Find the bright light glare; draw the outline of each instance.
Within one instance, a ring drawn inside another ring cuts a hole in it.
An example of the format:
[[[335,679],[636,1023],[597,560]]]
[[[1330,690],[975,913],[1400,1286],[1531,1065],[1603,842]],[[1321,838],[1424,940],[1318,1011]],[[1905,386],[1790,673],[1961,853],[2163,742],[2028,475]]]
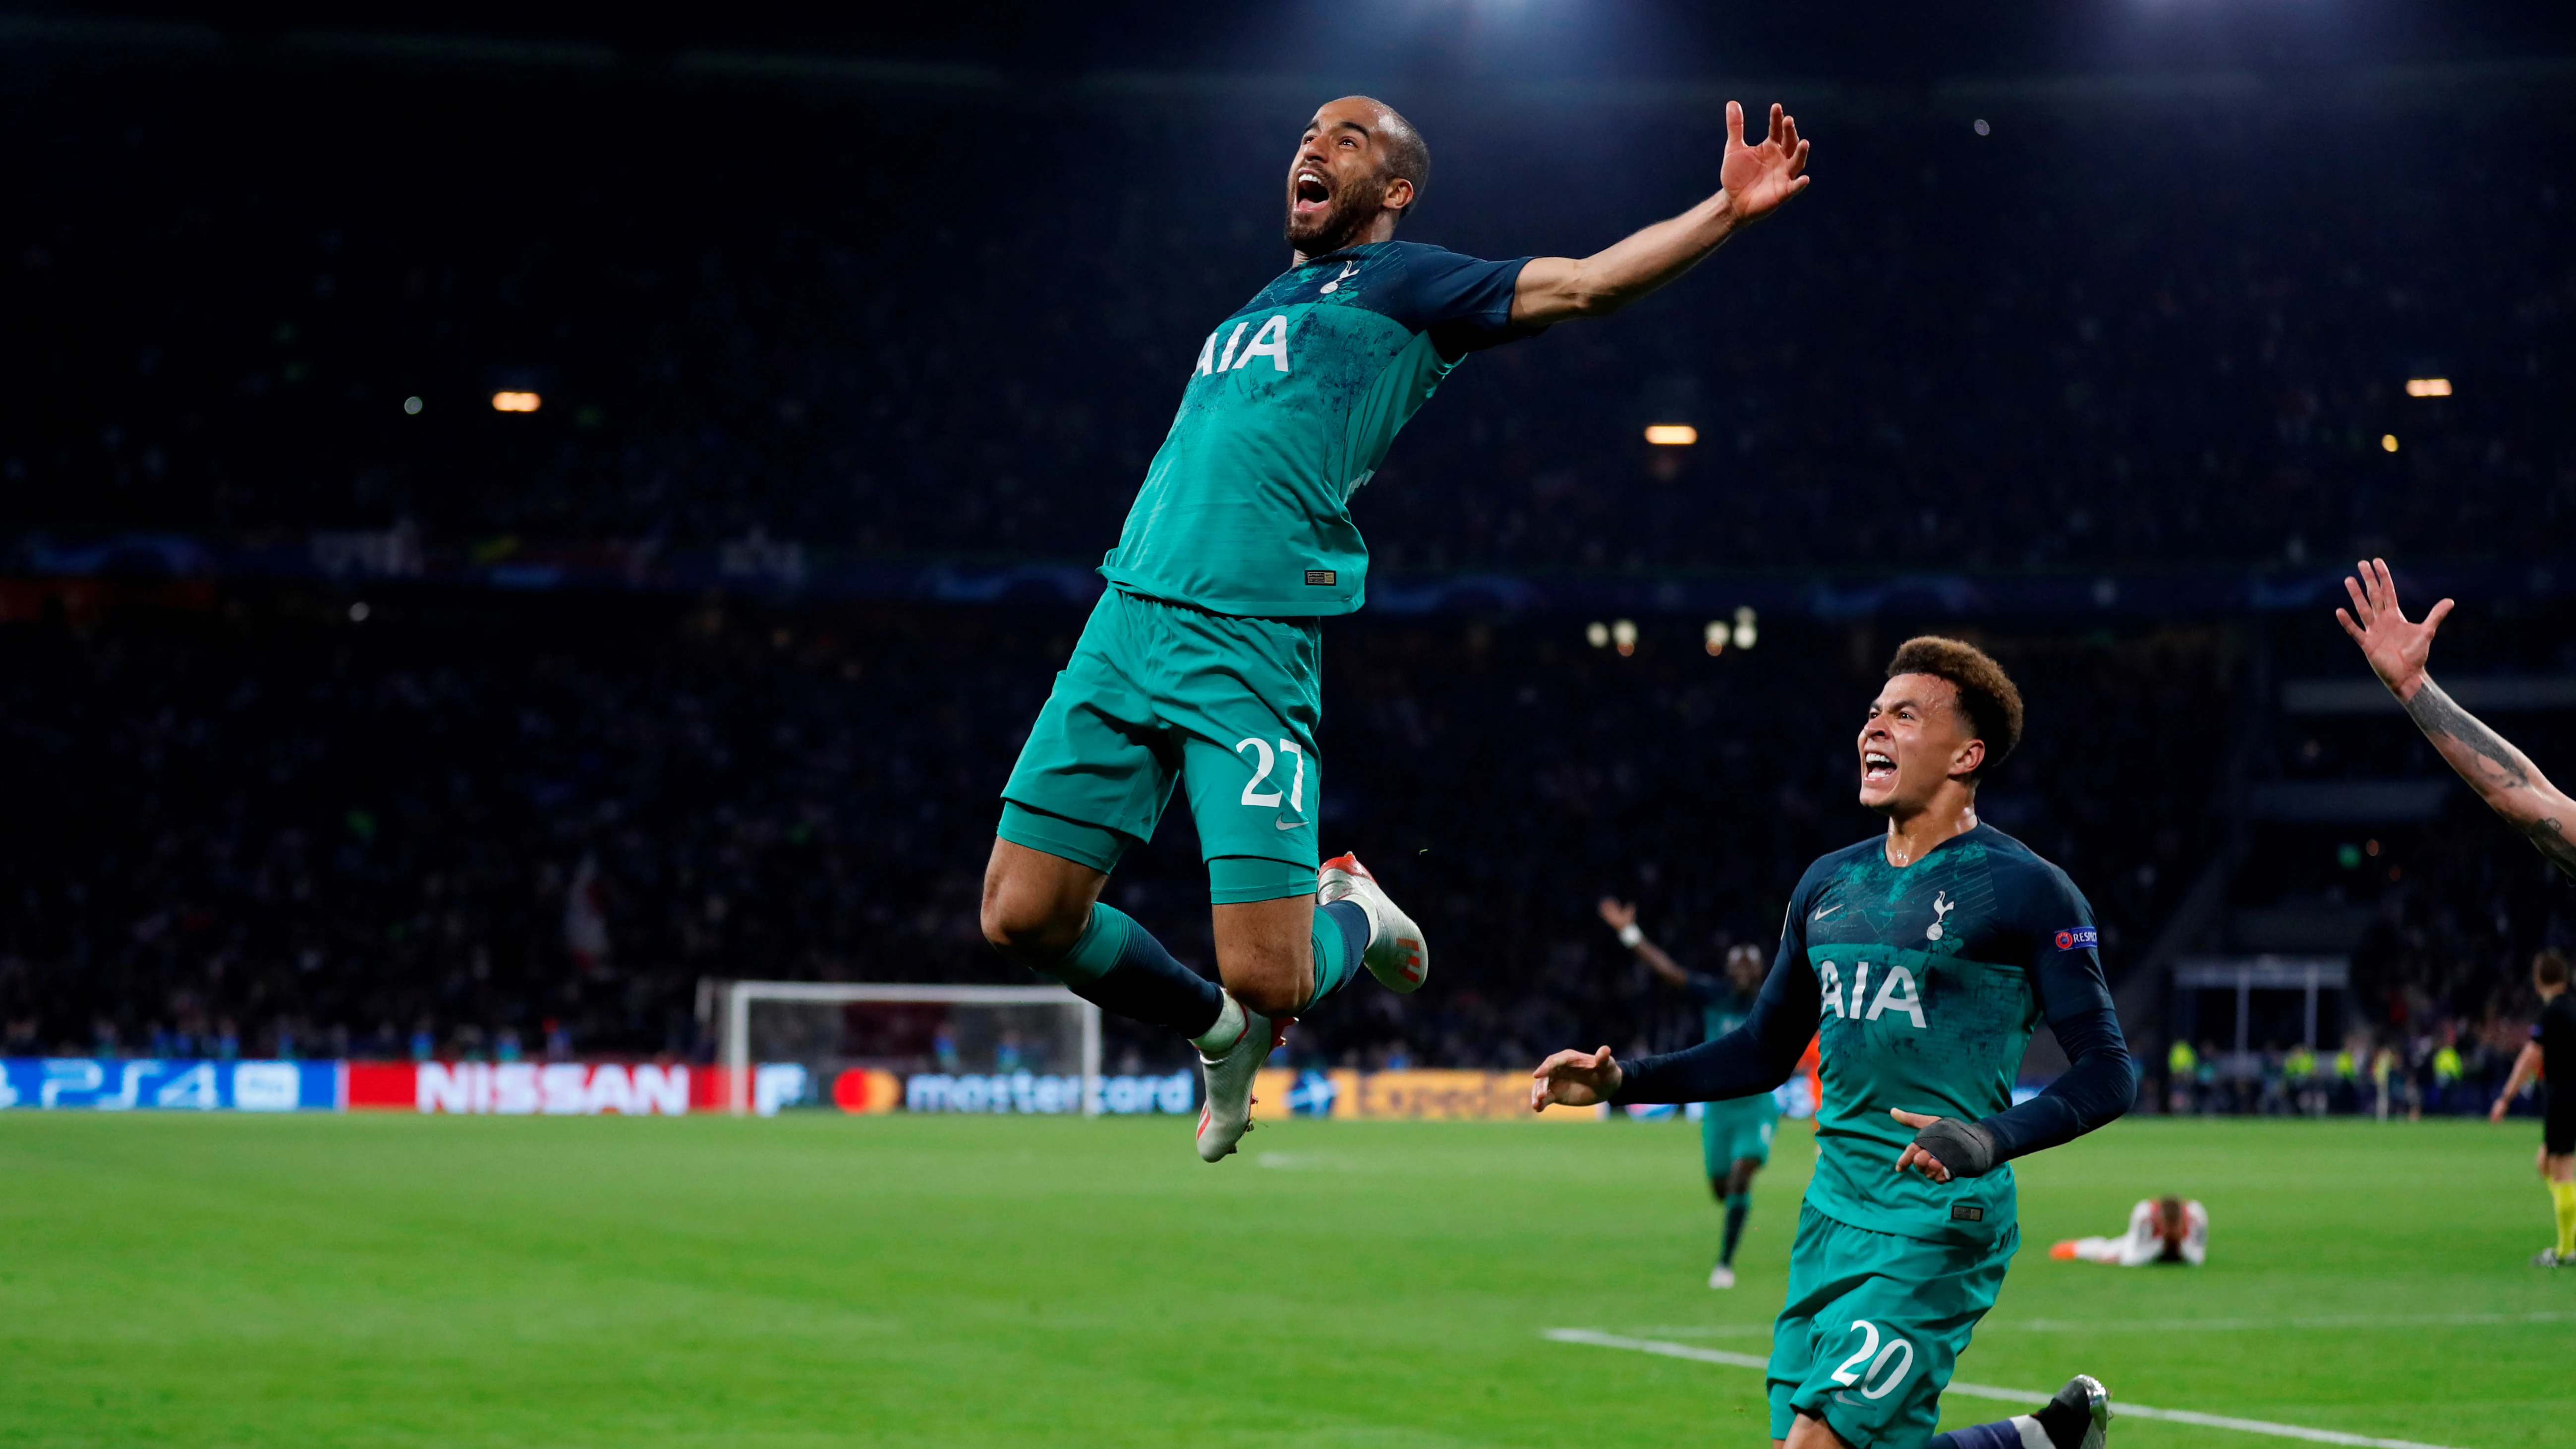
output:
[[[418,396],[411,396],[406,398],[402,406],[405,415],[418,415],[423,409],[423,400]]]
[[[1704,627],[1704,650],[1711,658],[1721,655],[1727,646],[1730,629],[1724,620],[1710,620]]]
[[[1624,657],[1633,655],[1638,637],[1637,627],[1632,620],[1622,619],[1612,624],[1611,635],[1618,653]]]
[[[2395,434],[2384,434],[2380,440],[2380,445],[2385,452],[2393,454],[2399,450],[2399,442]]]
[[[1734,612],[1733,642],[1738,649],[1748,650],[1754,647],[1758,641],[1757,613],[1751,606],[1739,606]]]
[[[2406,391],[2410,397],[2446,397],[2451,395],[2452,387],[2448,378],[2419,378],[2407,380]]]
[[[1644,437],[1649,444],[1660,446],[1688,446],[1698,442],[1698,433],[1694,426],[1683,424],[1659,424],[1646,427]]]
[[[1610,636],[1607,626],[1601,622],[1595,621],[1587,625],[1584,636],[1591,647],[1598,649],[1608,646]]]
[[[499,391],[492,395],[492,406],[496,411],[507,412],[532,413],[538,410],[541,404],[540,394],[530,391]]]

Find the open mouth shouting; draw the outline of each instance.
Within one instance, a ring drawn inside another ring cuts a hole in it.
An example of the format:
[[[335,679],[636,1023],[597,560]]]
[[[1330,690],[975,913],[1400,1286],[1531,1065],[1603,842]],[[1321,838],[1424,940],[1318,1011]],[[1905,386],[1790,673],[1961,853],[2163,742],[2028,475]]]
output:
[[[1862,783],[1865,788],[1891,786],[1897,775],[1896,763],[1891,754],[1876,748],[1864,749],[1862,760]]]
[[[1292,182],[1290,211],[1293,222],[1309,222],[1318,219],[1330,209],[1332,189],[1321,169],[1301,164],[1294,174]]]

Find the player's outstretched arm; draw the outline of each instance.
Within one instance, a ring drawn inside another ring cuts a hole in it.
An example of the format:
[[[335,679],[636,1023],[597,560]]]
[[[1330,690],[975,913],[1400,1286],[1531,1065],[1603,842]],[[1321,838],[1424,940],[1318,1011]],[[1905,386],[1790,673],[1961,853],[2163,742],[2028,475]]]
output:
[[[1606,316],[1680,277],[1738,230],[1768,216],[1804,189],[1809,143],[1798,137],[1795,122],[1778,103],[1771,106],[1768,135],[1756,144],[1745,144],[1742,107],[1731,100],[1727,106],[1728,137],[1720,167],[1721,190],[1684,213],[1636,232],[1604,250],[1584,258],[1543,257],[1530,259],[1520,271],[1510,314],[1512,323],[1535,328],[1580,318]]]
[[[2430,643],[2454,602],[2443,598],[2419,622],[2405,619],[2385,560],[2358,563],[2359,579],[2345,578],[2353,609],[2335,611],[2344,629],[2359,644],[2372,668],[2443,757],[2497,814],[2526,836],[2546,859],[2572,876],[2576,873],[2576,803],[2556,788],[2521,751],[2460,707],[2428,675]]]
[[[1817,1024],[1820,997],[1816,976],[1804,966],[1801,951],[1786,943],[1745,1021],[1735,1030],[1684,1051],[1649,1057],[1624,1065],[1612,1062],[1606,1046],[1596,1053],[1558,1052],[1533,1073],[1533,1110],[1553,1102],[1583,1106],[1600,1100],[1627,1103],[1671,1103],[1726,1100],[1768,1091],[1785,1082],[1794,1071]],[[1592,1095],[1561,1095],[1566,1090]]]
[[[1658,976],[1673,986],[1687,988],[1691,985],[1689,973],[1643,933],[1637,922],[1637,912],[1634,904],[1621,902],[1612,897],[1603,897],[1597,906],[1602,919],[1617,932],[1622,943],[1630,949]]]

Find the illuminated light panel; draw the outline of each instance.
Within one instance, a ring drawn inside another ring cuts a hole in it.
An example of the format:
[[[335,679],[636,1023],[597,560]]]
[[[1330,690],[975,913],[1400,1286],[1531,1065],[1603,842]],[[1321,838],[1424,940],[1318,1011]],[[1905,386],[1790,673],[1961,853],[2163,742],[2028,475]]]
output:
[[[2452,395],[2452,386],[2448,378],[2416,378],[2407,380],[2406,391],[2410,397],[2446,397]]]
[[[1690,446],[1698,442],[1698,432],[1694,426],[1683,424],[1658,424],[1645,427],[1644,438],[1650,444],[1660,446]]]
[[[2380,445],[2384,452],[2393,454],[2399,450],[2399,442],[2395,434],[2384,434],[2380,440]]]
[[[492,395],[492,407],[499,412],[534,413],[542,405],[539,393],[528,391],[499,391]]]

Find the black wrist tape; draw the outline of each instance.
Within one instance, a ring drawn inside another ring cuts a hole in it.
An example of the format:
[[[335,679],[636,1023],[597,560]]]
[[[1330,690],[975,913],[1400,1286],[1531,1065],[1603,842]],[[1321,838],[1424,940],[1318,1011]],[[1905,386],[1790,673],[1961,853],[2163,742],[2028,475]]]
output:
[[[1943,1117],[1920,1129],[1913,1143],[1933,1155],[1956,1179],[1981,1176],[1995,1166],[1996,1150],[1992,1136],[1980,1125]]]

